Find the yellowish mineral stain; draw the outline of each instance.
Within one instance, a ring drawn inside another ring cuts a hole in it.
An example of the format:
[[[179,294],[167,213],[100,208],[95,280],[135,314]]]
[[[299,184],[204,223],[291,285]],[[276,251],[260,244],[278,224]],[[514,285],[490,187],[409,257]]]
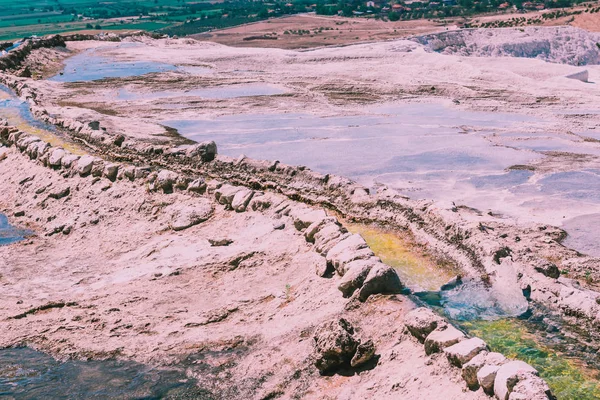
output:
[[[373,225],[369,225],[353,223],[345,223],[346,228],[352,233],[357,233],[362,236],[375,254],[385,263],[395,268],[398,273],[403,284],[415,290],[437,291],[440,287],[458,274],[455,268],[445,265],[441,265],[410,239],[399,234]]]

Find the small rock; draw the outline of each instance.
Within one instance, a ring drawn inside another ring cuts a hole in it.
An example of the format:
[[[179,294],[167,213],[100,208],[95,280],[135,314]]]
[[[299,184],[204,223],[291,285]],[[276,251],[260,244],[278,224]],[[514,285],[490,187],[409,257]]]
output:
[[[444,320],[444,319],[429,309],[424,307],[421,307],[409,312],[404,318],[404,322],[409,332],[421,342],[424,342],[425,338],[433,331],[440,326],[448,324]]]
[[[402,284],[395,270],[391,267],[382,263],[378,263],[370,270],[359,292],[359,296],[358,297],[360,301],[365,301],[371,294],[397,294],[402,292]]]
[[[70,193],[70,187],[66,186],[67,187],[60,187],[52,189],[48,194],[49,199],[50,198],[57,199],[57,200],[65,197],[69,195]]]
[[[206,191],[207,187],[207,185],[204,180],[203,178],[199,178],[195,180],[194,180],[189,184],[187,189],[188,191],[197,193],[202,194]]]
[[[320,209],[310,210],[303,212],[298,213],[298,214],[293,216],[294,224],[295,228],[300,231],[307,228],[315,222],[323,219],[327,216],[324,210]]]
[[[25,211],[21,210],[20,211],[16,211],[14,214],[14,217],[21,217],[25,215]]]
[[[494,394],[494,381],[498,370],[499,370],[500,366],[496,365],[485,365],[478,371],[476,375],[478,384],[483,390],[487,394],[491,396]]]
[[[426,338],[424,344],[426,354],[430,355],[431,353],[439,352],[445,348],[453,345],[465,339],[465,334],[451,325],[448,325],[443,327],[438,328],[429,334]]]
[[[494,394],[501,400],[508,400],[509,396],[519,379],[519,374],[528,373],[537,374],[537,370],[525,362],[518,360],[511,361],[501,366],[497,372],[494,381]]]
[[[329,250],[326,257],[327,261],[339,274],[343,276],[345,272],[345,264],[358,259],[366,259],[375,255],[368,247],[367,244],[359,234],[355,234],[346,238],[338,243]]]
[[[360,343],[357,347],[355,355],[352,358],[350,363],[352,367],[357,367],[364,364],[372,359],[375,354],[375,348],[374,344],[372,340],[369,340],[364,343]]]
[[[518,383],[515,384],[507,400],[545,400],[556,399],[552,394],[548,384],[541,378],[533,373],[526,373],[524,374],[519,374],[518,379]]]
[[[355,355],[358,344],[357,340],[353,336],[354,330],[350,323],[341,317],[340,319],[327,322],[318,327],[315,332],[313,339],[314,341],[315,365],[320,372],[324,373],[338,368],[345,364],[349,363]]]
[[[283,230],[285,227],[286,226],[284,222],[275,222],[273,225],[273,229],[276,230]]]
[[[61,161],[61,165],[63,169],[68,169],[72,167],[80,158],[79,156],[71,154],[67,154],[62,157]]]
[[[119,168],[119,164],[109,163],[111,164],[107,164],[104,166],[103,175],[105,177],[111,181],[115,181],[117,177]]]
[[[158,174],[153,184],[153,190],[162,190],[163,192],[168,194],[173,192],[173,187],[177,181],[179,177],[175,172],[163,169]]]
[[[77,173],[81,176],[85,176],[90,174],[92,170],[95,161],[94,157],[90,156],[82,156],[82,157],[78,159],[75,163],[74,169],[76,173]]]
[[[486,365],[495,365],[500,366],[506,362],[506,358],[500,353],[492,352],[482,351],[467,363],[462,366],[462,376],[470,390],[477,390],[479,386],[477,375],[478,371]]]
[[[57,148],[53,150],[50,153],[48,160],[48,165],[53,168],[60,168],[62,159],[66,154],[65,150],[61,148]]]
[[[237,212],[244,212],[247,206],[254,194],[254,191],[247,189],[242,189],[235,194],[232,200],[231,204],[231,208]]]
[[[217,239],[208,239],[209,243],[214,247],[227,246],[233,243],[233,240],[232,240],[228,238],[219,238]]]
[[[209,162],[214,160],[217,154],[217,144],[213,141],[206,141],[194,145],[189,147],[186,151],[186,156],[192,158],[200,158],[204,162]]]
[[[471,339],[464,340],[458,343],[444,349],[444,352],[451,363],[459,367],[468,362],[480,352],[487,349],[487,344],[482,340],[478,338],[469,338]]]
[[[358,260],[348,264],[348,268],[347,271],[338,284],[338,288],[346,298],[352,296],[355,290],[361,288],[370,271],[376,264],[376,262],[368,260]]]

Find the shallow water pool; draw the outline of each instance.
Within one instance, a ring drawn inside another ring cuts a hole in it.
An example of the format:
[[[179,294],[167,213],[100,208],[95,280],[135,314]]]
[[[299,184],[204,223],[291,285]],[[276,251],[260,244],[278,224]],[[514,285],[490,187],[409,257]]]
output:
[[[0,398],[29,399],[133,399],[213,399],[210,393],[197,387],[194,380],[187,378],[183,372],[174,370],[158,370],[137,363],[111,360],[103,361],[72,361],[60,362],[45,354],[28,348],[0,349]]]
[[[0,213],[0,246],[6,245],[17,242],[24,239],[27,236],[32,234],[32,232],[25,229],[21,229],[11,225],[5,215]]]

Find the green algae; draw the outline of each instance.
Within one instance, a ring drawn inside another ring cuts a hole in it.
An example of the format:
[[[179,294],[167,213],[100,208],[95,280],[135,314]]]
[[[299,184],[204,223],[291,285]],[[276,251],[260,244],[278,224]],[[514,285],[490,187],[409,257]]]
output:
[[[585,400],[600,399],[600,383],[598,379],[598,371],[594,371],[588,368],[579,361],[552,349],[549,345],[543,343],[542,338],[527,329],[524,322],[513,318],[505,318],[491,321],[480,320],[461,322],[460,326],[471,334],[485,340],[492,350],[503,354],[509,358],[522,360],[533,366],[547,382],[555,396],[561,400]]]
[[[409,239],[374,226],[346,222],[345,226],[350,232],[360,234],[365,240],[375,254],[385,263],[395,268],[403,284],[410,287],[417,287],[423,290],[438,290],[444,284],[457,275],[456,271],[449,267],[442,268],[420,248],[413,243]]]

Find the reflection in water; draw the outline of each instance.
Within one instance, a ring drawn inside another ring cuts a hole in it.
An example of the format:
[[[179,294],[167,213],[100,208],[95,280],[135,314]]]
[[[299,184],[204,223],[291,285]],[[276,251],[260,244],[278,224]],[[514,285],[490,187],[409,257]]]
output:
[[[105,361],[74,361],[60,362],[45,354],[28,348],[0,349],[0,397],[27,399],[85,399],[89,398],[102,399],[212,399],[210,393],[195,386],[194,382],[178,371],[152,369],[143,365],[131,362],[109,360]]]
[[[115,78],[139,76],[149,73],[172,71],[178,69],[173,65],[147,61],[134,61],[130,62],[120,61],[116,61],[100,56],[94,55],[95,49],[90,49],[65,60],[65,67],[62,73],[50,78],[51,81],[66,82],[92,81],[107,78]]]
[[[8,121],[9,125],[14,126],[24,132],[38,137],[53,146],[59,146],[77,155],[87,154],[79,146],[70,141],[63,139],[54,126],[39,120],[34,117],[29,108],[28,104],[17,97],[4,85],[0,85],[0,117],[4,118]]]

